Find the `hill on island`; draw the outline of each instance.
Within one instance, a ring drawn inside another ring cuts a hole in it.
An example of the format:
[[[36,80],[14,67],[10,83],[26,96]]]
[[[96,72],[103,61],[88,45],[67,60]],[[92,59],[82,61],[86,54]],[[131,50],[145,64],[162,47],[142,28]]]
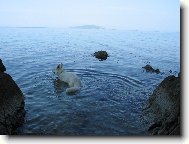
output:
[[[83,26],[78,26],[72,27],[70,28],[81,29],[105,29],[103,27],[95,25],[81,25]]]

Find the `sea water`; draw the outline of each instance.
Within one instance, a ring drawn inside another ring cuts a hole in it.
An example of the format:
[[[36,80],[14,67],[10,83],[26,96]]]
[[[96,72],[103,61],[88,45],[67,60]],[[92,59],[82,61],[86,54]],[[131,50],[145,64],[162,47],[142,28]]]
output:
[[[145,135],[148,127],[142,115],[142,109],[150,95],[159,83],[166,77],[170,75],[177,75],[180,70],[180,32],[140,31],[132,31],[108,29],[90,29],[36,28],[0,28],[0,57],[7,69],[6,72],[10,74],[23,92],[25,99],[26,119],[24,124],[18,130],[18,134],[55,135],[95,135],[99,136],[110,135]],[[80,78],[82,83],[82,87],[81,91],[71,96],[66,94],[65,89],[69,86],[60,80],[51,72],[59,63],[63,63],[65,70],[76,73]],[[104,61],[100,61],[91,55],[98,50],[105,50],[110,56]],[[142,67],[149,64],[156,69],[160,69],[161,74],[151,73],[147,73]]]

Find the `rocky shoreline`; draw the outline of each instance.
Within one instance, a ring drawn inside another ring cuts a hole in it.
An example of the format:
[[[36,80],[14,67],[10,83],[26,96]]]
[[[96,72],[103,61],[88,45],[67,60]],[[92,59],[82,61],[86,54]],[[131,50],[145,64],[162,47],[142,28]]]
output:
[[[3,135],[8,135],[15,134],[17,128],[24,123],[25,112],[24,105],[25,105],[24,100],[24,96],[22,92],[18,86],[9,74],[5,73],[6,69],[6,68],[3,64],[1,58],[0,60],[0,134]]]
[[[177,135],[177,136],[181,135],[181,122],[180,109],[181,111],[180,102],[181,97],[180,86],[180,74],[179,72],[178,77],[173,76],[169,76],[164,79],[158,86],[150,97],[146,105],[145,106],[143,115],[149,125],[148,132],[149,135]]]

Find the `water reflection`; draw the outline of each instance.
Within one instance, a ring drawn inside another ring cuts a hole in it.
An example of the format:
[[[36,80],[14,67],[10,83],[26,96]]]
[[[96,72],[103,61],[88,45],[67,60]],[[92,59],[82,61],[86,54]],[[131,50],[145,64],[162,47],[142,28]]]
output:
[[[64,90],[65,92],[67,87],[68,89],[68,84],[58,79],[54,79],[56,80],[53,80],[54,88],[55,93],[59,94],[64,92]]]

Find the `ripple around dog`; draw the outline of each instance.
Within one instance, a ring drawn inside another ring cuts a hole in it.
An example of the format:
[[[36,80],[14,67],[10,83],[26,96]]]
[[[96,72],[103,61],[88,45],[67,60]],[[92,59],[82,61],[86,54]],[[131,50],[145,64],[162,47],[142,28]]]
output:
[[[73,72],[77,74],[81,79],[82,84],[82,88],[80,92],[76,93],[74,97],[66,95],[65,90],[68,86],[67,84],[57,79],[55,79],[51,72],[34,74],[35,76],[32,81],[35,85],[31,87],[29,83],[27,87],[28,91],[32,91],[28,89],[33,89],[32,93],[26,93],[29,95],[26,99],[26,108],[29,113],[35,113],[38,111],[37,115],[33,117],[29,114],[27,116],[28,120],[24,127],[24,133],[29,133],[31,129],[35,133],[41,133],[41,129],[46,129],[46,127],[40,124],[44,121],[45,123],[54,121],[58,125],[62,125],[63,129],[56,130],[58,134],[66,135],[67,133],[76,135],[77,133],[76,129],[72,126],[82,127],[81,126],[85,120],[79,115],[69,115],[74,112],[78,113],[82,112],[86,113],[91,112],[94,116],[86,115],[87,121],[85,125],[85,130],[80,130],[80,134],[86,134],[91,129],[95,130],[95,126],[90,124],[99,119],[100,118],[96,116],[101,114],[101,118],[106,117],[111,117],[121,110],[126,114],[130,111],[136,111],[141,109],[142,107],[138,106],[137,110],[135,106],[130,105],[131,100],[134,103],[135,96],[139,95],[142,85],[141,81],[129,77],[116,74],[97,72],[99,71],[80,69],[67,69],[67,71]],[[100,134],[104,129],[109,129],[105,123],[109,123],[112,124],[112,128],[119,126],[119,130],[117,128],[117,134],[130,134],[123,132],[125,128],[129,127],[133,127],[136,123],[140,123],[140,120],[134,122],[128,118],[124,120],[124,123],[120,123],[124,117],[118,117],[113,119],[112,118],[104,120],[95,124],[98,128],[96,134]],[[55,117],[59,117],[66,114],[68,117],[63,117],[58,120],[51,117],[49,117],[49,113]],[[31,108],[34,102],[39,104],[36,104],[35,108]],[[83,121],[81,125],[76,123],[79,121]],[[130,123],[130,126],[126,126],[125,123]],[[52,131],[48,130],[48,133],[53,133],[53,128]],[[68,120],[71,125],[69,123],[69,128],[67,128]],[[138,105],[143,105],[141,101]],[[38,129],[37,125],[41,125],[40,127]],[[108,131],[104,134],[110,134]],[[105,112],[103,116],[101,112]],[[135,116],[139,115],[136,112]],[[74,131],[70,132],[71,128]],[[118,120],[118,123],[114,122]],[[122,129],[120,126],[122,124]]]

